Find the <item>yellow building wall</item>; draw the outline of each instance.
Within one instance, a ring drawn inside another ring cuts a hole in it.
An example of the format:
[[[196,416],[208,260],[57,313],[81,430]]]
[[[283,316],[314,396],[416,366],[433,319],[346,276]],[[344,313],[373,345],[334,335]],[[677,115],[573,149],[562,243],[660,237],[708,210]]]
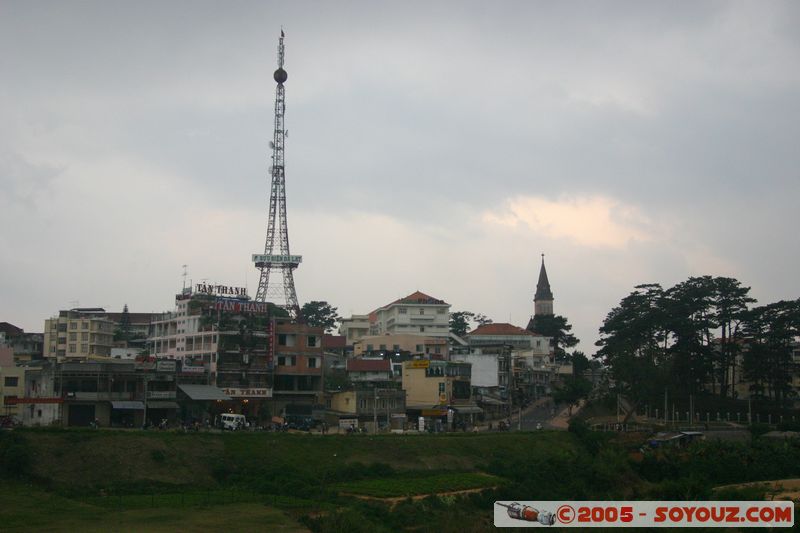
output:
[[[15,416],[21,420],[22,415],[21,410],[22,406],[18,404],[10,405],[5,405],[5,396],[16,396],[20,398],[24,397],[25,377],[25,368],[21,367],[0,367],[0,415]],[[6,386],[6,377],[12,378],[17,377],[17,386]]]
[[[406,406],[431,406],[440,404],[439,383],[445,383],[445,395],[450,394],[447,385],[447,378],[443,376],[433,377],[425,377],[425,368],[411,368],[414,361],[404,363],[403,372],[402,386],[406,393]]]
[[[356,395],[355,391],[344,391],[333,394],[331,398],[331,409],[335,411],[356,414]]]

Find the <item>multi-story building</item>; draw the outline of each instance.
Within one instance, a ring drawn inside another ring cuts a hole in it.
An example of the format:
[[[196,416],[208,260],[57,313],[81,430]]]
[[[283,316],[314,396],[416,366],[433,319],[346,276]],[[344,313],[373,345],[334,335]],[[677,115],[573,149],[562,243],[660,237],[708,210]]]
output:
[[[103,309],[97,308],[61,310],[58,316],[45,320],[44,343],[44,356],[48,358],[57,358],[58,360],[84,358],[93,356],[110,357],[115,327],[115,323],[99,313]]]
[[[449,337],[450,304],[421,292],[417,291],[407,296],[399,299],[375,310],[369,315],[370,329],[370,335],[399,334],[411,334],[435,337]]]
[[[353,344],[353,353],[356,358],[373,353],[390,353],[407,352],[413,355],[424,355],[430,358],[445,360],[449,358],[449,346],[446,338],[440,337],[423,336],[414,334],[387,334],[364,336]]]
[[[346,361],[346,369],[347,375],[351,382],[355,383],[362,382],[387,382],[391,381],[393,376],[392,369],[392,362],[388,359],[373,359],[353,358]]]
[[[25,371],[24,367],[0,365],[0,415],[10,417],[19,422],[22,422],[22,412],[16,400],[24,395],[24,389]]]
[[[412,420],[418,417],[431,418],[441,424],[464,421],[474,422],[474,415],[483,413],[481,409],[475,404],[472,398],[471,375],[471,364],[466,362],[444,361],[422,359],[403,362],[402,386],[406,393],[407,412]]]
[[[354,428],[366,428],[368,432],[384,429],[405,429],[406,414],[405,392],[396,386],[379,386],[371,388],[357,387],[349,390],[329,393],[326,399],[326,418],[329,424],[338,426],[342,429],[349,429],[351,424]]]
[[[18,364],[43,358],[43,351],[44,335],[40,333],[26,333],[20,328],[6,322],[0,322],[0,349],[9,348],[13,354],[13,361]]]
[[[507,345],[516,350],[533,350],[543,353],[548,353],[550,348],[550,339],[527,330],[507,323],[492,323],[482,325],[466,335],[467,342],[471,348],[485,346]]]
[[[250,301],[242,289],[223,287],[225,295],[211,294],[199,287],[195,292],[189,289],[177,295],[175,311],[160,316],[153,322],[149,341],[151,357],[180,360],[179,380],[184,384],[215,386],[233,400],[227,409],[267,421],[270,416],[287,414],[310,417],[314,409],[322,405],[324,352],[323,343],[324,329],[292,322],[288,317],[273,316],[280,314],[272,304]]]
[[[369,334],[370,326],[369,315],[353,315],[349,318],[344,318],[340,321],[339,334],[345,337],[347,345],[352,345],[361,338]]]
[[[323,328],[296,323],[286,319],[275,319],[275,355],[273,399],[271,403],[273,413],[309,417],[316,411],[323,412],[323,381],[324,351],[322,343]]]

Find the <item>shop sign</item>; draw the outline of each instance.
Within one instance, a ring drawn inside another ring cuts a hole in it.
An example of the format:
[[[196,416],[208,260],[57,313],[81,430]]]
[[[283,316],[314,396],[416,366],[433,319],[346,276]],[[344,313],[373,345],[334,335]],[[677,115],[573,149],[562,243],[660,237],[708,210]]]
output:
[[[247,296],[246,289],[247,288],[222,285],[210,285],[203,283],[195,284],[195,292],[197,293],[220,296],[237,297],[242,297]]]
[[[222,389],[225,394],[233,398],[239,397],[258,398],[272,398],[272,388],[226,388]]]

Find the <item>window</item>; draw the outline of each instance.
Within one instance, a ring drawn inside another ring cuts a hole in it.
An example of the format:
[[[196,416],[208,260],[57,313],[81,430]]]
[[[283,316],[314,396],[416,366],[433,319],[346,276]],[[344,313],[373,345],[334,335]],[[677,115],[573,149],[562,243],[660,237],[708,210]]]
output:
[[[295,334],[278,334],[278,346],[288,346],[290,347],[295,346]]]
[[[309,335],[307,339],[307,346],[310,347],[317,347],[318,345],[318,341],[317,336],[311,335]]]
[[[425,330],[425,326],[420,326],[420,332],[424,332]]]
[[[441,352],[441,347],[439,346],[435,346],[434,350],[436,354],[440,354]]]
[[[88,353],[88,344],[84,343],[85,344],[81,344],[81,353],[85,353],[84,354]]]
[[[69,334],[69,340],[72,341],[77,341],[77,333],[73,332],[72,332],[70,333]]]
[[[422,353],[423,351],[423,345],[416,345],[416,350],[414,350],[418,353]]]
[[[84,341],[88,341],[88,332],[82,332],[81,335],[81,340]]]
[[[386,345],[384,344],[380,344],[380,350],[384,350],[386,349]]]
[[[71,329],[77,329],[78,322],[70,322],[69,327]]]
[[[68,351],[71,353],[75,353],[76,351],[76,344],[69,344],[69,346]]]
[[[14,377],[6,376],[4,380],[4,386],[9,387],[14,387],[18,386],[18,377]]]
[[[317,368],[317,358],[313,357],[309,357],[311,358],[308,358],[308,368]]]
[[[279,356],[278,359],[278,366],[286,366],[286,357],[284,356]]]
[[[444,314],[446,313],[446,309],[442,308],[441,308],[437,310],[437,313],[440,314]]]
[[[81,329],[86,330],[87,330],[89,326],[88,324],[89,323],[84,321],[84,322],[81,323]]]
[[[373,349],[373,345],[371,344],[367,344],[367,348],[366,349],[371,352]]]
[[[400,345],[398,344],[394,344],[393,346],[393,350],[395,351],[399,351],[400,349]]]
[[[424,308],[420,308],[419,310],[419,314],[424,316],[425,312]]]
[[[366,399],[361,399],[359,402],[359,407],[362,409],[366,409],[367,405]]]
[[[400,307],[399,310],[399,314],[407,314],[407,308],[403,307]]]

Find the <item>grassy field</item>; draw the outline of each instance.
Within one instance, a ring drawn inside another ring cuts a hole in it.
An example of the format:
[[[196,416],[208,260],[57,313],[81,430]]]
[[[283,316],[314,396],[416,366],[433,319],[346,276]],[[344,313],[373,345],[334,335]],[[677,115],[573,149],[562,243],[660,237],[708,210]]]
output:
[[[231,502],[208,505],[199,497],[182,505],[161,497],[154,498],[155,506],[151,506],[151,496],[139,497],[139,501],[133,503],[129,495],[124,502],[115,502],[111,497],[97,505],[59,496],[19,483],[5,483],[0,488],[0,528],[4,531],[94,531],[101,532],[152,531],[156,532],[249,531],[303,532],[309,530],[283,511],[259,502]],[[118,503],[122,503],[135,508],[118,509]]]
[[[452,473],[425,475],[407,475],[385,479],[377,478],[337,484],[335,488],[343,493],[383,498],[409,496],[424,494],[434,494],[465,490],[499,486],[505,481],[495,476],[486,474],[465,472],[461,473]]]
[[[756,439],[747,443],[704,442],[687,449],[631,457],[645,436],[596,433],[578,424],[568,432],[544,431],[524,433],[459,433],[440,435],[321,435],[269,433],[184,433],[98,430],[17,430],[0,434],[0,529],[15,531],[244,531],[383,532],[406,531],[483,532],[491,529],[494,500],[541,500],[708,499],[718,485],[800,476],[800,443]],[[481,489],[467,494],[449,494],[467,489]]]

